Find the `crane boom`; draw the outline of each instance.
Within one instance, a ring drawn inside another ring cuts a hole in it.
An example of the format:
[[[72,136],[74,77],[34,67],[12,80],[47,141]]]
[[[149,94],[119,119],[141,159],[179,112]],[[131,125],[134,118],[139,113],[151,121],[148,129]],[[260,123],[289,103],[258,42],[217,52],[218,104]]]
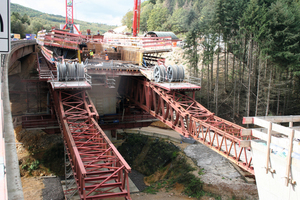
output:
[[[133,18],[133,23],[132,27],[133,31],[133,37],[136,37],[139,32],[140,24],[140,14],[141,0],[134,0]]]

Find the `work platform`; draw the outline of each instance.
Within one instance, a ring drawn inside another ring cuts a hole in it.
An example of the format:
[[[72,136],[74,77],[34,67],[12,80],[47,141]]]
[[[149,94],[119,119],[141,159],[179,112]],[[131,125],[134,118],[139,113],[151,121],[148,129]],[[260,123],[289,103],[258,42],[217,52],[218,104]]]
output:
[[[167,91],[176,91],[180,90],[189,91],[198,91],[202,88],[200,86],[192,84],[193,83],[185,82],[174,82],[166,83],[168,82],[161,83],[157,83],[153,82],[153,84],[157,86],[166,90]]]
[[[53,89],[82,89],[87,90],[92,88],[90,84],[86,81],[66,81],[64,82],[54,81],[49,83],[51,84],[51,85]]]

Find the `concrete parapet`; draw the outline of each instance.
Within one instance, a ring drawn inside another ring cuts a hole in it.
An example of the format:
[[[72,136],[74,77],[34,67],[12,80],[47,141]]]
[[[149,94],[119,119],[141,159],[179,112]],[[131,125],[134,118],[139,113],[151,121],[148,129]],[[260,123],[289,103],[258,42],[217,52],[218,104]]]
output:
[[[3,68],[2,75],[3,80],[2,80],[1,88],[3,104],[3,117],[0,121],[3,121],[4,127],[5,149],[6,166],[5,166],[7,178],[7,191],[9,200],[20,200],[24,199],[23,191],[22,186],[20,175],[19,166],[14,133],[13,123],[11,113],[11,109],[9,96],[8,81],[8,69],[11,64],[11,59],[14,61],[20,57],[19,55],[15,55],[18,49],[33,45],[37,45],[35,41],[18,41],[12,44],[12,48],[10,53],[4,56],[3,63],[1,59],[0,65],[5,65],[0,67]],[[22,53],[21,57],[28,54]]]

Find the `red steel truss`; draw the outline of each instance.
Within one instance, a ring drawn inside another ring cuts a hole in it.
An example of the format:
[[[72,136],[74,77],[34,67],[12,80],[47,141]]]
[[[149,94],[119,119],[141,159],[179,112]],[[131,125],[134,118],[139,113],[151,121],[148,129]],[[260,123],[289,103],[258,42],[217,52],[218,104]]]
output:
[[[137,105],[185,137],[191,137],[225,157],[250,173],[254,174],[254,169],[252,165],[252,157],[249,146],[249,136],[241,136],[242,127],[220,118],[216,116],[196,101],[195,100],[195,91],[192,91],[192,97],[186,96],[184,90],[167,91],[155,84],[144,79],[130,78],[127,83],[127,92],[128,98]]]
[[[85,91],[79,90],[53,90],[52,88],[51,93],[54,100],[56,111],[58,114],[59,122],[62,129],[64,141],[77,186],[79,195],[81,199],[101,199],[115,197],[125,197],[125,199],[131,199],[129,189],[128,174],[131,170],[130,166],[126,162],[99,126],[96,121],[98,118],[98,114],[93,104],[87,96]]]

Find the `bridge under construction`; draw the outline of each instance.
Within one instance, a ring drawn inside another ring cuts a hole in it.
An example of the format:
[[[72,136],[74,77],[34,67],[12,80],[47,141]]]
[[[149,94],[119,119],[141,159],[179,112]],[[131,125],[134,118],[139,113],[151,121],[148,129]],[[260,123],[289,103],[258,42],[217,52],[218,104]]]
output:
[[[196,92],[201,89],[201,80],[186,76],[181,65],[165,66],[163,54],[172,50],[174,40],[173,36],[161,37],[117,37],[95,38],[53,29],[49,32],[40,31],[37,41],[14,42],[11,53],[4,59],[4,77],[18,75],[24,84],[16,89],[10,86],[10,92],[25,97],[28,105],[21,109],[23,128],[37,127],[48,133],[54,133],[61,132],[64,141],[65,151],[66,184],[65,195],[67,199],[77,192],[81,199],[102,199],[114,197],[123,197],[131,200],[129,188],[128,175],[131,171],[130,167],[120,154],[110,140],[116,138],[116,129],[132,128],[148,126],[153,120],[159,120],[186,138],[198,141],[226,158],[245,171],[255,174],[251,148],[251,140],[263,137],[264,131],[253,132],[233,123],[216,116],[196,101]],[[270,163],[270,153],[267,158],[266,169],[268,173],[274,173]],[[295,181],[291,177],[291,171],[287,171],[287,184],[295,185]],[[258,123],[257,120],[245,118],[244,123],[254,123],[266,127],[265,123]],[[7,175],[13,174],[12,169],[7,169]],[[270,150],[270,139],[267,139],[267,146]],[[270,138],[272,127],[268,129]],[[280,122],[285,122],[292,119],[287,119]],[[278,127],[273,131],[280,131]],[[11,130],[8,126],[5,130]],[[298,120],[294,117],[292,121]]]

